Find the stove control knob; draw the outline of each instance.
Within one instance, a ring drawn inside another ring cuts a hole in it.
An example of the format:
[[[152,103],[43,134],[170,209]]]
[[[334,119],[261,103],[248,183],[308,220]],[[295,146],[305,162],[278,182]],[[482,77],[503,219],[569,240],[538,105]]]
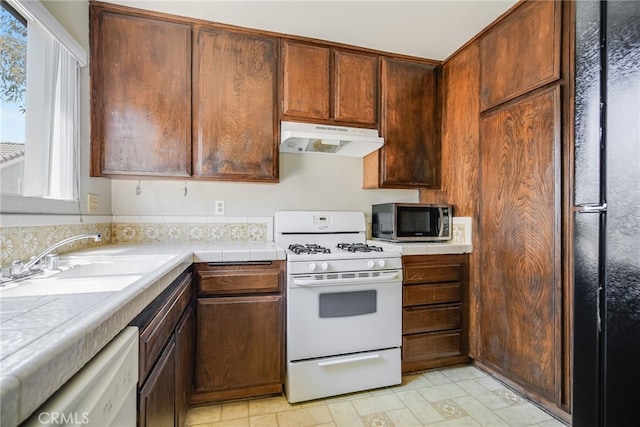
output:
[[[317,267],[316,263],[310,263],[308,267],[308,268],[310,272],[314,272],[315,271]]]
[[[329,264],[325,262],[321,264],[321,268],[323,271],[327,271],[329,266]]]
[[[378,261],[378,265],[380,268],[384,268],[386,264],[385,260],[380,260]]]
[[[375,264],[373,260],[370,260],[367,262],[367,266],[370,268],[374,268],[375,266]]]

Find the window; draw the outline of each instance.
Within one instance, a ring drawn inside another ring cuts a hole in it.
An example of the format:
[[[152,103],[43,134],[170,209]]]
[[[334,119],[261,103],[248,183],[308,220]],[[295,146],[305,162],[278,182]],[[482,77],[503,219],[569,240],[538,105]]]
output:
[[[86,64],[86,53],[38,1],[2,0],[0,35],[2,39],[1,49],[2,71],[2,133],[1,137],[2,157],[0,164],[2,193],[62,200],[78,200],[79,163],[79,68]]]
[[[11,194],[21,194],[24,163],[25,141],[26,72],[27,40],[27,21],[7,3],[3,1],[0,10],[0,50],[1,54],[0,73],[0,97],[1,105],[0,128],[2,132],[0,136],[0,152],[1,192]]]

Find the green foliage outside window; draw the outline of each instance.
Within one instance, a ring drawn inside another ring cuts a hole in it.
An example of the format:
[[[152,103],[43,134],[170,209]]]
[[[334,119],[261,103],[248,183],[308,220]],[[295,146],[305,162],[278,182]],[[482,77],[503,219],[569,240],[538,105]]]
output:
[[[5,102],[18,104],[21,111],[25,112],[26,76],[27,34],[27,29],[26,25],[23,21],[16,18],[8,9],[5,2],[2,2],[2,6],[0,9],[0,56],[2,60],[0,62],[0,99]]]

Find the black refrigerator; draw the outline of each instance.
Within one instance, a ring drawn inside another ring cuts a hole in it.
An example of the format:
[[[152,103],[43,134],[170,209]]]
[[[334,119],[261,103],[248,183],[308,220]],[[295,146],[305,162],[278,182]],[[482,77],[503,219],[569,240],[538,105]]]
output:
[[[575,268],[573,342],[573,425],[577,427],[640,425],[640,1],[598,1],[576,0],[576,43],[574,191],[574,264]]]

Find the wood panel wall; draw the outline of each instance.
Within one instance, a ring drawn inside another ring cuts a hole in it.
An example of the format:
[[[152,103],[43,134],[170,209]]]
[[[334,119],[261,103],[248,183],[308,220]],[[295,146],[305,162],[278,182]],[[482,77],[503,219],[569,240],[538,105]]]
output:
[[[479,248],[478,230],[479,167],[480,157],[479,134],[480,101],[479,96],[479,56],[480,56],[479,45],[477,41],[468,45],[443,65],[442,83],[443,91],[441,179],[442,185],[440,190],[420,190],[420,201],[426,203],[449,203],[453,205],[454,216],[469,216],[473,218],[473,246]],[[479,269],[478,252],[474,251],[470,256],[469,289],[470,324],[469,345],[470,357],[477,355],[476,346],[477,334],[475,330],[478,307],[477,286],[472,285],[479,283]]]

